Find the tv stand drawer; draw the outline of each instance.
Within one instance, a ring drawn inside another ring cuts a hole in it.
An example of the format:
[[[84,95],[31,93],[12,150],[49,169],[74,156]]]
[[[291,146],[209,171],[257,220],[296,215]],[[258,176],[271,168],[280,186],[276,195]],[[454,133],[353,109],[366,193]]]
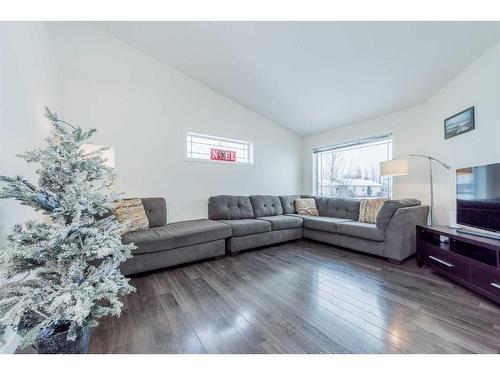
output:
[[[446,251],[431,245],[426,245],[423,252],[424,256],[424,263],[436,270],[443,272],[465,280],[469,280],[469,264],[460,257],[448,251]]]
[[[489,269],[480,265],[471,265],[471,283],[484,290],[500,298],[500,269]]]

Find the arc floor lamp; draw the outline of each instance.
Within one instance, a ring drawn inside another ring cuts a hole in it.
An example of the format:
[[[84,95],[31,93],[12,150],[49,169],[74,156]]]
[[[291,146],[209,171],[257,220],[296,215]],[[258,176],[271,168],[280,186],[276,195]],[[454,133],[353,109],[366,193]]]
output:
[[[430,217],[431,225],[435,225],[434,210],[434,204],[433,181],[433,161],[441,165],[446,169],[450,169],[450,166],[443,162],[429,155],[419,154],[411,154],[407,155],[404,155],[400,158],[381,162],[380,164],[381,176],[399,176],[408,175],[408,161],[405,159],[400,159],[406,157],[419,157],[428,159],[429,163],[430,189]]]

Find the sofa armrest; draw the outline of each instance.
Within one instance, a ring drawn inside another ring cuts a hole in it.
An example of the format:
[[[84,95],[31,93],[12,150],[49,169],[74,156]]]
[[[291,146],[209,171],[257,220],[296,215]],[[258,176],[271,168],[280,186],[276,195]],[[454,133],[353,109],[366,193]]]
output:
[[[145,211],[147,217],[149,222],[149,228],[153,227],[166,226],[167,222],[166,202],[164,198],[141,198]]]
[[[416,225],[426,225],[429,211],[429,206],[413,206],[411,207],[399,208],[389,222],[385,230],[384,239],[384,257],[394,260],[400,261],[416,253]]]

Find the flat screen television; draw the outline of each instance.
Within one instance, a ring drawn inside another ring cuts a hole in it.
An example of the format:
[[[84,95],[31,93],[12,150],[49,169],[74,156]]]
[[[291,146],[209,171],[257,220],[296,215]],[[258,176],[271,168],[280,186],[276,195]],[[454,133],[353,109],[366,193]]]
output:
[[[457,223],[463,225],[495,232],[500,232],[500,163],[457,169],[456,173],[457,213]]]

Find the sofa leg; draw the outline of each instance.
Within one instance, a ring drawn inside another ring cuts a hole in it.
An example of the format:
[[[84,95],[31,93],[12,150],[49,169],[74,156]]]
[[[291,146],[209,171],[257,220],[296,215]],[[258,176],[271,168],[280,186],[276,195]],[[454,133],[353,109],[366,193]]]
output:
[[[237,252],[232,252],[229,254],[233,257],[238,256],[240,253],[240,251],[235,251]]]
[[[395,259],[387,258],[387,261],[392,264],[399,265],[401,265],[402,262],[399,260]]]

